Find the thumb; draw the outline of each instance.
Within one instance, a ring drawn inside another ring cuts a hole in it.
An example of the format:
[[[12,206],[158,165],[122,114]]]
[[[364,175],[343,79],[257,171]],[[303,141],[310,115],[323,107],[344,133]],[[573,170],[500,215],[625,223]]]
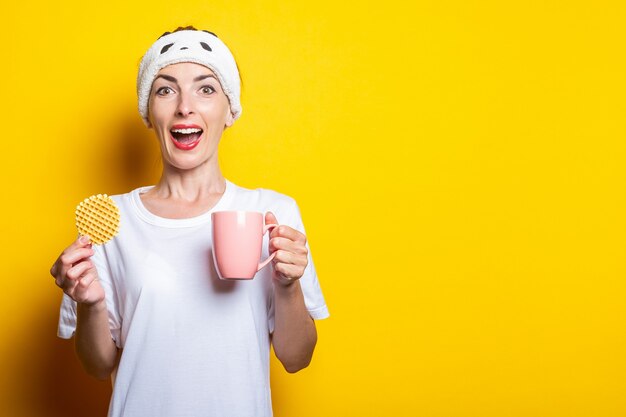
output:
[[[265,224],[278,224],[278,222],[274,214],[270,211],[267,211],[265,215]]]

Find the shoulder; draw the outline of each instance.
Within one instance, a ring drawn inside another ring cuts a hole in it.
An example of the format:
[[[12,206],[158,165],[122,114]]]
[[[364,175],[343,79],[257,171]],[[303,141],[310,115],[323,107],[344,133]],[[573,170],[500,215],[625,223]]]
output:
[[[126,193],[109,195],[117,205],[121,207],[126,207],[130,204],[143,193],[154,187],[153,185],[149,186],[145,186],[139,187]]]
[[[235,197],[230,209],[256,211],[265,213],[271,211],[276,217],[280,223],[289,225],[299,230],[303,229],[300,211],[295,199],[288,195],[268,188],[257,188],[253,189],[237,186],[233,184],[233,186],[236,190]]]
[[[238,202],[251,204],[260,206],[258,208],[269,208],[273,207],[286,209],[293,208],[297,206],[295,199],[290,196],[268,188],[256,188],[252,189],[239,186],[231,183],[236,190],[236,194]]]

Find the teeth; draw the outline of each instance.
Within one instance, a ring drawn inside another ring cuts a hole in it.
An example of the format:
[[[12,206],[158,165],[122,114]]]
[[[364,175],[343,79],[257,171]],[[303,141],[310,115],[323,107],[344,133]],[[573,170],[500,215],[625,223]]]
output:
[[[187,128],[185,129],[172,129],[171,132],[174,132],[184,134],[198,133],[202,131],[202,129],[194,128]]]

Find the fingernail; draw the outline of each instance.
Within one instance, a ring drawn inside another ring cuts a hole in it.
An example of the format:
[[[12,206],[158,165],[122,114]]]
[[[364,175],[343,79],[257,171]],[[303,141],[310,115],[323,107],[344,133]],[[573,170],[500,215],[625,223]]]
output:
[[[90,241],[88,236],[80,236],[79,241],[82,244],[90,243],[88,242]]]

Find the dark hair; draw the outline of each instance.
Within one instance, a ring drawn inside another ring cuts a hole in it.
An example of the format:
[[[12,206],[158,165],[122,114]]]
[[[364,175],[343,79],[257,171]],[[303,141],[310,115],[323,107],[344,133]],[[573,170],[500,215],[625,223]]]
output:
[[[172,33],[185,30],[191,30],[196,31],[200,30],[191,25],[189,25],[184,27],[180,26],[171,32],[164,32],[157,40],[163,37]],[[241,73],[235,58],[235,63],[239,74],[240,84],[242,88],[243,86],[243,82],[241,74]],[[216,37],[217,38],[218,36],[214,33],[206,30],[202,30],[202,31],[210,34]]]
[[[164,36],[165,36],[174,32],[176,32],[184,30],[192,30],[196,31],[200,30],[191,25],[188,26],[184,27],[180,26],[177,28],[172,32],[164,32],[157,40]],[[206,30],[201,30],[208,33],[216,37],[218,36],[214,33]]]

